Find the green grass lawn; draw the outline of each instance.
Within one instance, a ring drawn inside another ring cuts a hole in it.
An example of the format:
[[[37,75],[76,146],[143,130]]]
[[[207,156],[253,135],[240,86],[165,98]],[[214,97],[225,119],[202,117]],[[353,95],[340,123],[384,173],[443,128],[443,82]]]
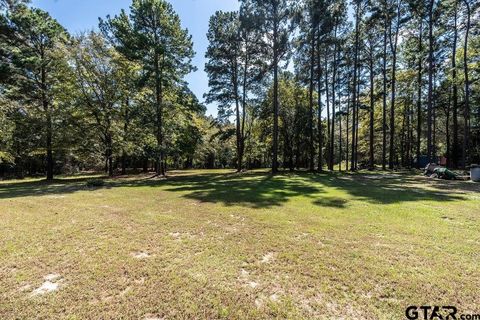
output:
[[[306,319],[404,319],[405,308],[410,305],[456,305],[460,312],[480,313],[480,185],[469,182],[443,182],[406,174],[283,174],[273,177],[263,172],[255,172],[239,175],[226,171],[173,171],[168,179],[150,179],[147,175],[107,180],[104,187],[86,187],[87,177],[60,179],[48,184],[38,180],[20,180],[0,182],[0,319],[252,319],[273,318]]]

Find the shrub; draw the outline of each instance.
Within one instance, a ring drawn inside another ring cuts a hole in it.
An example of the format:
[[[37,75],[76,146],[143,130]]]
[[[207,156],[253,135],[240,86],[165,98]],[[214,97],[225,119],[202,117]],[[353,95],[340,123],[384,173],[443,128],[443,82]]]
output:
[[[87,187],[101,187],[105,185],[105,181],[100,179],[91,179],[87,181],[86,184]]]

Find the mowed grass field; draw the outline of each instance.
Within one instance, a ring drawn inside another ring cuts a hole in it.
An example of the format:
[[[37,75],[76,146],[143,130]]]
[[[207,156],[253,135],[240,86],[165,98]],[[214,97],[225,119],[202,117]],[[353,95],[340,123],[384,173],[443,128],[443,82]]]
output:
[[[88,177],[58,179],[52,183],[36,180],[0,181],[0,319],[362,319],[403,319],[408,305],[454,305],[463,313],[480,313],[480,183],[435,181],[416,175],[380,173],[335,174],[284,173],[273,177],[264,171],[239,174],[224,170],[210,171],[175,171],[166,179],[152,179],[148,176],[134,176],[106,180],[103,187],[87,187]]]

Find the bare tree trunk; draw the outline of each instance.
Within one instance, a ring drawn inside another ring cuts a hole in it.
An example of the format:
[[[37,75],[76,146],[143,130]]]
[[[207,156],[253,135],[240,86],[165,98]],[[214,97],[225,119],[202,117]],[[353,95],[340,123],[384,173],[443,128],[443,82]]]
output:
[[[330,166],[331,162],[331,158],[332,154],[330,149],[331,145],[330,143],[331,135],[331,127],[330,106],[329,90],[328,75],[328,47],[326,47],[325,50],[325,64],[324,69],[325,91],[326,96],[327,118],[327,153],[328,157],[327,161],[328,169],[332,170]]]
[[[322,104],[321,95],[321,76],[322,76],[320,48],[320,42],[318,39],[317,44],[317,93],[318,113],[317,117],[318,133],[318,171],[321,172],[323,171],[323,135],[322,114],[323,108]]]
[[[370,56],[370,109],[369,116],[370,114],[369,129],[369,169],[372,170],[374,169],[374,108],[375,104],[374,97],[374,67],[373,46],[371,47]]]
[[[358,68],[358,76],[359,80],[357,82],[357,90],[356,113],[356,117],[355,121],[356,125],[355,130],[355,141],[354,145],[355,147],[355,151],[354,164],[355,162],[354,170],[358,170],[358,150],[359,142],[358,144],[359,139],[359,135],[360,123],[359,124],[360,118],[360,112],[359,108],[360,104],[359,98],[360,100],[360,91],[361,93],[360,87],[361,83],[360,78],[362,66],[359,63]]]
[[[406,157],[405,166],[409,168],[410,168],[411,162],[411,148],[412,142],[411,127],[412,121],[411,117],[413,110],[413,106],[409,104],[407,107],[407,113],[406,117],[407,117],[406,121],[407,131],[406,136],[407,134],[406,141]]]
[[[346,147],[345,145],[346,151],[345,155],[346,161],[346,171],[350,170],[349,169],[349,134],[350,114],[350,106],[351,102],[350,97],[351,85],[350,83],[351,79],[351,75],[350,71],[348,71],[347,92],[348,99],[347,104],[346,128]]]
[[[47,180],[49,181],[53,180],[53,151],[52,144],[53,128],[52,124],[51,111],[48,105],[48,102],[44,101],[44,110],[46,110],[47,130],[46,142],[47,152]]]
[[[386,117],[387,111],[387,22],[388,18],[385,18],[384,40],[383,43],[383,66],[382,70],[383,78],[383,85],[382,118],[382,159],[382,169],[386,171],[386,160],[387,138],[387,115]]]
[[[123,136],[124,134],[124,144],[125,142],[128,131],[129,121],[129,98],[127,97],[125,106],[124,121]],[[122,151],[121,164],[121,169],[122,175],[126,175],[126,155],[125,146],[124,146]]]
[[[342,169],[343,156],[342,143],[342,120],[343,116],[342,115],[339,119],[339,167],[338,169],[341,173]]]
[[[400,145],[400,150],[401,162],[401,166],[404,167],[405,166],[405,162],[406,138],[406,128],[407,122],[406,118],[407,110],[403,109],[402,120],[401,132],[400,136],[401,138]]]
[[[418,61],[417,87],[417,134],[416,139],[417,137],[416,154],[417,162],[418,164],[421,154],[421,140],[422,118],[422,81],[423,61],[422,56],[423,46],[422,42],[423,24],[423,20],[420,16],[420,26],[419,35],[418,52],[419,56]]]
[[[448,102],[446,107],[445,114],[446,140],[446,144],[447,166],[452,166],[452,159],[450,159],[451,150],[450,135],[451,137],[450,130],[450,109],[452,95],[450,93],[449,95]]]
[[[309,118],[308,122],[309,130],[309,150],[310,154],[309,159],[309,170],[314,171],[315,154],[314,139],[313,117],[314,99],[313,95],[314,93],[314,75],[315,53],[315,29],[312,21],[312,27],[310,55],[310,63],[309,96]]]
[[[243,79],[242,107],[241,126],[240,134],[241,136],[239,155],[240,168],[242,164],[245,151],[245,142],[246,138],[245,127],[247,108],[247,80],[249,64],[249,54],[250,53],[246,52],[245,57],[245,61]],[[248,47],[248,38],[247,36],[245,42],[245,47]]]
[[[242,139],[241,134],[241,128],[240,105],[240,99],[238,93],[238,65],[235,61],[235,65],[233,73],[233,87],[235,99],[235,106],[236,128],[236,140],[237,162],[237,172],[241,172],[242,168],[242,158],[243,156],[241,150]]]
[[[46,70],[42,64],[41,73],[41,77],[42,99],[43,109],[46,115],[46,139],[47,161],[46,172],[47,176],[47,180],[49,181],[53,180],[53,150],[52,146],[53,126],[51,114],[51,111],[48,100],[47,95]],[[43,61],[43,54],[42,59]]]
[[[434,0],[430,0],[429,9],[429,85],[428,89],[427,124],[427,158],[429,163],[432,162],[432,127],[432,120],[433,98],[433,49],[434,51],[433,44],[433,10]]]
[[[338,21],[337,23],[338,18],[335,18],[334,42],[333,59],[332,84],[332,124],[330,142],[330,165],[329,163],[330,170],[333,170],[335,158],[335,116],[336,110],[335,103],[336,105],[335,96],[336,77],[337,65],[336,67],[337,61],[337,29]],[[327,89],[328,91],[328,86]]]
[[[452,53],[452,82],[453,90],[452,94],[453,104],[452,114],[453,126],[453,146],[451,154],[447,152],[447,156],[451,158],[451,165],[456,168],[458,167],[459,154],[458,125],[458,91],[457,78],[456,61],[457,41],[458,37],[457,22],[457,14],[458,16],[457,8],[458,4],[456,0],[454,3],[455,6],[454,11],[454,35]]]
[[[277,6],[274,6],[274,13],[273,38],[273,71],[274,75],[273,100],[273,139],[272,162],[272,173],[275,174],[278,172],[278,108],[279,110],[278,102],[279,104],[278,97],[278,23],[277,19],[278,15],[278,10]]]
[[[241,172],[242,168],[242,158],[243,156],[241,152],[241,133],[240,114],[240,110],[238,98],[237,98],[235,103],[236,121],[236,139],[237,159],[237,172]]]
[[[396,90],[396,71],[397,53],[398,35],[400,27],[400,1],[397,1],[397,8],[396,27],[394,39],[392,42],[392,30],[391,32],[392,25],[390,25],[390,30],[389,34],[390,40],[390,44],[393,57],[392,62],[392,72],[391,95],[390,118],[390,133],[389,166],[390,171],[394,168],[395,150],[395,112]]]
[[[464,65],[465,87],[465,97],[464,120],[464,137],[462,149],[462,164],[463,168],[466,168],[468,160],[469,139],[470,131],[470,111],[469,98],[470,92],[469,85],[468,62],[468,40],[470,28],[470,5],[468,0],[463,0],[466,6],[467,12],[467,20],[465,37],[464,46]]]
[[[155,66],[155,91],[156,123],[156,128],[157,150],[157,162],[156,173],[163,176],[166,174],[163,164],[164,153],[163,148],[163,98],[162,85],[159,56],[158,52],[155,52],[154,60]]]
[[[352,125],[352,146],[351,165],[350,170],[355,172],[356,168],[356,129],[357,125],[356,121],[357,117],[357,80],[358,58],[359,36],[360,9],[360,4],[361,3],[357,2],[355,24],[355,41],[354,64],[353,87],[353,96],[352,100],[353,104]]]
[[[113,167],[113,158],[112,137],[109,131],[109,128],[105,133],[105,145],[106,149],[105,153],[106,157],[106,170],[109,176],[112,177],[114,172]]]
[[[432,120],[432,150],[433,158],[437,160],[437,143],[436,139],[437,125],[437,121],[436,116],[437,118],[437,114],[436,93],[436,74],[437,70],[436,69],[436,65],[434,65],[433,84],[433,97]]]

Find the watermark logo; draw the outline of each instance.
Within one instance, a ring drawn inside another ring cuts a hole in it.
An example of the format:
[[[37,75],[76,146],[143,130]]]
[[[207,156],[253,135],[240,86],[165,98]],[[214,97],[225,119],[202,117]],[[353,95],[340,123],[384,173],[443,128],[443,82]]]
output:
[[[460,314],[455,306],[432,306],[425,305],[421,306],[407,306],[405,313],[406,319],[411,320],[480,320],[480,314]]]

